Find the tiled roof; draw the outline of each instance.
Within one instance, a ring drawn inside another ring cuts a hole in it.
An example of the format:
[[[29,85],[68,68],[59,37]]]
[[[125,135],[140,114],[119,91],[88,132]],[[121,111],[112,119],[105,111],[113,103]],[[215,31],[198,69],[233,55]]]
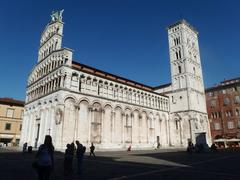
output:
[[[160,94],[153,91],[155,88],[150,86],[139,83],[135,81],[124,78],[101,70],[88,66],[75,61],[72,61],[72,66],[73,68],[89,74],[95,75],[99,77],[101,77],[105,79],[111,80],[119,83],[127,85],[140,89],[151,92],[151,93]],[[162,94],[161,95],[165,96],[166,95]]]
[[[24,101],[18,100],[12,98],[6,97],[2,98],[0,98],[0,104],[5,104],[9,105],[22,106],[23,107],[25,103]]]
[[[171,86],[171,83],[166,83],[168,84],[165,84],[154,87],[154,90],[162,89],[163,88]]]
[[[235,78],[233,79],[225,80],[221,82],[219,83],[221,84],[216,84],[215,86],[211,87],[205,89],[205,92],[209,92],[217,90],[219,90],[231,87],[238,85],[240,85],[240,80],[239,78]]]
[[[153,89],[153,87],[145,85],[141,83],[139,83],[135,81],[131,80],[115,75],[111,74],[101,70],[97,69],[94,68],[74,61],[72,61],[72,67],[76,69],[78,69],[84,72],[91,74],[107,79],[128,85],[145,90],[150,91],[154,90]]]

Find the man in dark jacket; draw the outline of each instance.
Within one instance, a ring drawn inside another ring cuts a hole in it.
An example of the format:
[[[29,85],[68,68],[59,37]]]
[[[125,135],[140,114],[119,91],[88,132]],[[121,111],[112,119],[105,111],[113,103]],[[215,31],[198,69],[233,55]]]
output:
[[[78,168],[77,168],[78,170],[77,172],[80,176],[82,173],[82,167],[83,157],[86,150],[86,147],[82,145],[79,141],[76,141],[77,149],[76,154],[77,160],[77,164]]]

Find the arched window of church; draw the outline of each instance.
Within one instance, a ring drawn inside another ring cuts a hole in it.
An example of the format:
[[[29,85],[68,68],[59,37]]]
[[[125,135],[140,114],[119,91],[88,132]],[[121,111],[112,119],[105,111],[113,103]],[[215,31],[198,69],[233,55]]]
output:
[[[176,58],[177,60],[178,58],[178,52],[175,52]]]
[[[195,66],[194,68],[193,66],[193,70],[194,76],[196,73]]]
[[[178,130],[178,121],[176,119],[175,122],[176,130]]]
[[[180,45],[180,37],[178,37],[178,42]]]
[[[58,40],[57,42],[56,40],[55,45],[55,51],[57,48]]]
[[[178,69],[179,73],[183,73],[182,72],[181,66],[178,66]]]

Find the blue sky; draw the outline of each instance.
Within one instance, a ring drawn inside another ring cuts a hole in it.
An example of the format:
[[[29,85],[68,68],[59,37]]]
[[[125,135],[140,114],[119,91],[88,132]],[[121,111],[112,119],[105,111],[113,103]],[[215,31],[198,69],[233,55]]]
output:
[[[240,65],[239,52],[240,54],[240,38],[239,34],[240,30],[240,1],[236,0],[173,0],[169,1],[159,0],[60,0],[21,0],[1,0],[0,7],[0,97],[11,97],[19,99],[24,99],[28,74],[36,63],[40,37],[45,25],[49,22],[52,10],[64,9],[63,19],[65,23],[64,32],[63,46],[74,50],[74,60],[114,74],[152,86],[156,86],[170,82],[170,72],[168,46],[166,27],[180,19],[185,19],[199,31],[199,40],[205,87],[209,87],[225,79],[237,77],[240,75],[239,69]]]

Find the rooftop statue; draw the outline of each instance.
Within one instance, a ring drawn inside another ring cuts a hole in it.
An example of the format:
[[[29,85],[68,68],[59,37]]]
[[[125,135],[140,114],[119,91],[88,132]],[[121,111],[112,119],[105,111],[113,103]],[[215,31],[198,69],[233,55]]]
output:
[[[51,17],[51,21],[53,22],[58,21],[62,21],[62,15],[64,10],[59,10],[61,11],[52,11]]]

